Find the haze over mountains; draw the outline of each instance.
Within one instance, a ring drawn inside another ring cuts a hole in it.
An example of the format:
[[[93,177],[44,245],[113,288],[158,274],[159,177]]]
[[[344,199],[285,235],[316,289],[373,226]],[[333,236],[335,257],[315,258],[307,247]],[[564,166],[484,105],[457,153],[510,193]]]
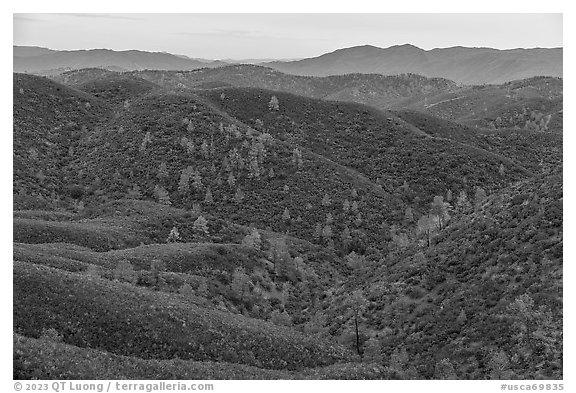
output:
[[[500,50],[488,48],[474,48],[458,47],[424,50],[412,45],[407,44],[383,48],[367,45],[341,49],[316,57],[293,61],[280,61],[262,62],[261,64],[285,73],[298,75],[315,76],[339,75],[353,73],[393,75],[404,73],[414,73],[429,77],[442,77],[459,83],[470,84],[500,83],[537,76],[547,76],[562,77],[563,48],[545,48]],[[115,51],[104,49],[64,51],[54,51],[44,48],[14,46],[14,71],[45,74],[58,70],[96,67],[122,71],[128,71],[149,69],[164,70],[191,70],[209,67],[217,67],[237,61],[212,61],[165,53],[155,53],[135,50],[125,51]],[[258,59],[251,59],[243,62],[258,63]]]

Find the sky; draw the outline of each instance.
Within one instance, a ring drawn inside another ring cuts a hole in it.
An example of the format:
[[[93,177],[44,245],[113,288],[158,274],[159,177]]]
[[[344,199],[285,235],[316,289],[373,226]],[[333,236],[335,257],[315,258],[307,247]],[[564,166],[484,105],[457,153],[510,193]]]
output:
[[[116,50],[138,50],[167,52],[208,59],[292,59],[316,56],[342,48],[360,45],[384,47],[409,43],[424,49],[455,46],[490,47],[501,49],[563,46],[562,25],[562,14],[483,14],[479,13],[457,14],[401,14],[381,13],[359,14],[291,14],[286,13],[266,14],[108,14],[96,13],[68,14],[56,13],[44,14],[18,13],[13,15],[13,45],[39,46],[60,50],[104,48]]]

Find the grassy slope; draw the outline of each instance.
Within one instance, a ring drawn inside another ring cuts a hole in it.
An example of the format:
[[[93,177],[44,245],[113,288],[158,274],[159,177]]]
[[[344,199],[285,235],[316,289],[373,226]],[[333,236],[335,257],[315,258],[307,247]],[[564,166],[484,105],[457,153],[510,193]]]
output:
[[[31,337],[39,337],[45,329],[53,328],[62,336],[65,343],[88,348],[99,348],[119,355],[136,356],[147,359],[172,359],[177,357],[183,359],[223,361],[245,364],[274,369],[296,369],[326,365],[345,359],[347,354],[344,349],[336,345],[258,320],[207,309],[182,301],[180,296],[157,292],[153,292],[128,285],[22,262],[14,262],[14,329],[16,333]]]

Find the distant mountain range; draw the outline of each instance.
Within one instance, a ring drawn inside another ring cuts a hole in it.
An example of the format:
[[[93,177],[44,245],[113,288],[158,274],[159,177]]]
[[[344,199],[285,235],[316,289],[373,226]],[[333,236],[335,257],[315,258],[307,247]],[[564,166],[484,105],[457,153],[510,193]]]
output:
[[[46,74],[52,74],[67,70],[98,67],[116,71],[153,70],[193,70],[203,68],[213,68],[237,62],[258,63],[282,72],[295,75],[318,76],[340,75],[354,73],[392,75],[407,73],[413,73],[429,77],[442,77],[459,83],[470,84],[500,83],[537,76],[562,77],[563,48],[547,48],[500,50],[489,48],[472,48],[460,47],[426,50],[407,44],[386,48],[380,48],[368,45],[341,49],[317,57],[291,61],[271,61],[262,63],[256,59],[234,61],[234,60],[214,61],[161,52],[148,52],[135,50],[123,51],[116,51],[105,49],[58,51],[37,47],[14,46],[13,59],[13,68],[15,72]]]
[[[476,48],[456,47],[427,50],[408,44],[386,48],[381,48],[368,45],[341,49],[317,57],[289,62],[273,62],[261,64],[286,73],[311,76],[324,76],[354,73],[377,73],[387,75],[406,73],[414,73],[430,77],[443,77],[460,83],[469,84],[500,83],[537,76],[547,76],[562,77],[563,48],[548,48],[500,50],[489,48]]]

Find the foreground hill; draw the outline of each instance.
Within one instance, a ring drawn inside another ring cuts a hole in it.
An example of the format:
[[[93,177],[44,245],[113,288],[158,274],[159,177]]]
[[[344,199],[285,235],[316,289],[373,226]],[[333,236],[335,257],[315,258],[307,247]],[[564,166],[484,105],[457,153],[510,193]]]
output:
[[[355,73],[377,73],[385,75],[392,75],[409,72],[431,77],[440,77],[466,84],[500,83],[537,76],[547,76],[562,77],[562,66],[563,52],[562,48],[500,50],[488,48],[475,48],[457,47],[426,50],[408,44],[382,48],[367,45],[341,49],[317,57],[289,62],[274,62],[262,64],[289,74],[313,76],[322,76]]]
[[[400,359],[404,377],[441,378],[443,373],[451,378],[474,379],[553,379],[562,378],[562,175],[557,174],[537,177],[514,185],[491,197],[473,212],[454,216],[449,226],[439,233],[430,247],[422,246],[409,247],[390,256],[384,265],[370,265],[347,285],[352,288],[360,287],[366,299],[363,328],[366,339],[366,350],[376,359]],[[349,320],[336,317],[342,314],[340,305],[350,292],[349,288],[342,292],[340,301],[335,300],[332,312],[334,329],[346,329]]]

